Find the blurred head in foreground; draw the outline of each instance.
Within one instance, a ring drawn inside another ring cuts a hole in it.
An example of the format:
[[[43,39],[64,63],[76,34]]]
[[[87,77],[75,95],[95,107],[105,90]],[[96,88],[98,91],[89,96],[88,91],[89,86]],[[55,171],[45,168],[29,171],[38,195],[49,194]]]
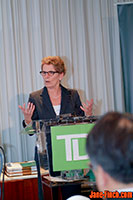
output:
[[[86,148],[91,161],[91,166],[96,178],[96,183],[100,192],[106,190],[112,191],[117,189],[121,189],[132,188],[133,190],[133,116],[129,114],[124,114],[116,112],[109,112],[99,119],[96,124],[87,137]]]

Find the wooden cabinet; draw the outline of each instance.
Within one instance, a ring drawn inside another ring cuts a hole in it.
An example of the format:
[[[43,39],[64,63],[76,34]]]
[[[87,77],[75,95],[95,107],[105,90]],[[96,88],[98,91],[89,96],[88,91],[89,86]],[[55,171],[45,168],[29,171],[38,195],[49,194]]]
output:
[[[34,177],[29,176],[29,178],[23,179],[22,177],[18,179],[6,178],[5,177],[4,188],[4,200],[39,200],[38,195],[38,184],[37,177],[33,178]],[[2,182],[0,182],[0,186],[2,186]]]

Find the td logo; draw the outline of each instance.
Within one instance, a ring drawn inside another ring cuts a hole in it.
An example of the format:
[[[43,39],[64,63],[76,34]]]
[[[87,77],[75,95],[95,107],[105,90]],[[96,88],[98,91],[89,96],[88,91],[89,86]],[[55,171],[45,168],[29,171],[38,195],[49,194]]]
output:
[[[68,170],[79,169],[83,169],[88,168],[88,165],[89,159],[86,153],[86,149],[85,146],[86,142],[86,138],[88,134],[94,125],[93,123],[89,124],[80,124],[56,126],[51,127],[51,134],[52,150],[52,154],[53,170],[56,171]]]
[[[78,134],[64,135],[60,135],[56,137],[58,141],[59,140],[65,140],[65,147],[66,157],[66,161],[72,161],[72,151],[73,153],[73,160],[84,160],[89,158],[87,157],[89,156],[85,155],[80,156],[79,151],[79,139],[82,138],[86,138],[87,136],[87,134],[85,133],[81,133],[83,134]],[[72,149],[71,146],[71,140],[72,142]]]

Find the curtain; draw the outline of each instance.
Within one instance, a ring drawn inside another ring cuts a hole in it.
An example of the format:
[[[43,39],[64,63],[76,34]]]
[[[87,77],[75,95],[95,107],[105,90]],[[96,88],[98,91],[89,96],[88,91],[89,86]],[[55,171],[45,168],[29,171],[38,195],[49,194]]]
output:
[[[120,56],[118,22],[116,12],[116,3],[121,1],[113,0],[111,1],[105,0],[31,0],[0,0],[0,142],[5,149],[7,161],[17,161],[32,160],[34,156],[35,136],[29,136],[19,133],[22,129],[22,124],[23,116],[18,107],[28,100],[29,93],[43,87],[43,82],[39,74],[42,57],[58,55],[62,57],[67,67],[67,73],[62,83],[65,87],[78,89],[82,102],[86,102],[86,99],[94,98],[94,115],[101,115],[110,110],[115,110],[124,111],[123,89]]]
[[[117,8],[118,8],[119,27],[120,33],[121,54],[122,56],[122,67],[124,84],[124,88],[125,104],[125,108],[126,112],[128,112],[133,113],[133,89],[132,85],[133,69],[133,60],[132,56],[133,48],[133,27],[132,23],[133,15],[133,4],[130,3],[126,4],[118,4]]]

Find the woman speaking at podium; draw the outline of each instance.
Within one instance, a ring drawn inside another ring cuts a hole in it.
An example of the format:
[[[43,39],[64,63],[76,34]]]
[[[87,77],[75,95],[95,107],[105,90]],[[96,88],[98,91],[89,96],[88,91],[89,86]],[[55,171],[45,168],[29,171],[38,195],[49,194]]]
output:
[[[22,111],[24,115],[24,119],[23,124],[24,127],[29,124],[33,120],[45,120],[52,119],[56,118],[56,116],[64,114],[70,114],[78,116],[84,116],[84,115],[88,116],[92,115],[92,110],[93,100],[87,102],[88,105],[84,104],[83,105],[85,106],[82,106],[80,98],[78,92],[75,90],[66,88],[61,85],[61,81],[63,78],[66,72],[66,68],[64,63],[62,59],[58,56],[50,56],[42,59],[41,68],[41,69],[40,73],[43,79],[44,83],[45,86],[40,90],[34,92],[30,94],[28,103],[27,107],[24,102],[23,106],[19,106],[19,107]],[[67,187],[66,192],[62,187],[62,192],[64,196],[65,199],[72,195],[77,194],[77,191],[79,191],[79,186],[71,186],[71,192],[69,187]],[[48,148],[49,154],[50,155],[51,155],[49,158],[50,168],[52,172],[52,154],[51,149]],[[38,179],[39,183],[39,185],[41,185],[41,181],[42,180]],[[42,190],[40,190],[40,197],[42,194]],[[37,158],[35,155],[35,161]],[[56,176],[58,172],[57,171]]]
[[[63,78],[66,72],[66,68],[63,60],[58,56],[50,56],[42,59],[41,68],[41,69],[40,73],[43,79],[45,87],[41,89],[30,94],[28,103],[27,107],[24,102],[23,106],[19,106],[19,107],[22,111],[24,115],[24,119],[23,124],[25,126],[31,122],[33,120],[49,119],[53,119],[57,117],[56,116],[64,114],[70,114],[78,116],[91,116],[92,114],[93,99],[92,99],[82,106],[80,98],[78,92],[75,90],[66,88],[61,85],[61,81]]]

